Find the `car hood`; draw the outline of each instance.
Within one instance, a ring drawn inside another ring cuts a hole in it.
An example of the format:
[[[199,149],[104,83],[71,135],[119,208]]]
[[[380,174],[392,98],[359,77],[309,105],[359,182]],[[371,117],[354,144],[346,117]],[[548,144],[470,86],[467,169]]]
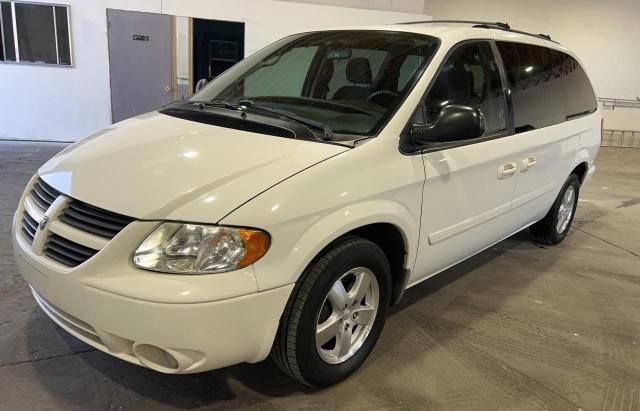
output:
[[[69,147],[50,160],[39,169],[39,174],[46,182],[66,195],[107,210],[141,219],[167,219],[185,221],[215,223],[248,200],[300,171],[349,149],[342,146],[277,137],[218,127],[171,117],[155,112],[129,119],[101,131]]]

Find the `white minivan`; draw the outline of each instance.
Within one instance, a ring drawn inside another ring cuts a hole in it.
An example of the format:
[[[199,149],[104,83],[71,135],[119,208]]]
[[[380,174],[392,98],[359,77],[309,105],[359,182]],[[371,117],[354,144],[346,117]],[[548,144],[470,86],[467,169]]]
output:
[[[121,359],[165,373],[193,373],[271,357],[290,376],[309,386],[324,387],[346,378],[364,362],[382,332],[388,308],[399,301],[404,290],[528,227],[536,241],[551,245],[563,240],[572,222],[580,189],[590,178],[601,139],[601,115],[590,81],[574,54],[545,36],[518,32],[501,23],[427,22],[296,34],[277,41],[238,63],[185,101],[115,124],[65,149],[41,167],[28,184],[15,214],[13,229],[15,259],[37,302],[52,320],[84,342]]]

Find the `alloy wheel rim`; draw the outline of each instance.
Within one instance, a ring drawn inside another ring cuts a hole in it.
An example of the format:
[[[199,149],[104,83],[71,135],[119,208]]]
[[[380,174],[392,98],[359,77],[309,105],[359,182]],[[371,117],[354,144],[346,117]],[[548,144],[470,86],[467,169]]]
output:
[[[338,364],[346,361],[358,352],[368,337],[374,324],[380,301],[378,281],[375,275],[370,269],[363,267],[358,267],[350,270],[342,275],[331,287],[325,298],[317,316],[315,331],[315,343],[317,351],[321,359],[330,364]]]
[[[575,201],[575,190],[573,186],[569,186],[565,192],[559,207],[556,228],[557,233],[560,234],[564,232],[567,228],[571,220],[573,214]]]

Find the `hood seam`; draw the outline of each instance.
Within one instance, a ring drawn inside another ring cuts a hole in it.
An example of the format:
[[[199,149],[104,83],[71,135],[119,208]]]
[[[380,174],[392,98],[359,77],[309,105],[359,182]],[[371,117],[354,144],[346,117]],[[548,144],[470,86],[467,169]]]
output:
[[[237,210],[253,200],[259,196],[285,181],[321,163],[333,158],[346,152],[350,150],[350,148],[345,150],[312,164],[282,179],[276,182],[248,199],[229,211],[229,212],[223,215],[215,224],[219,224],[225,219]]]

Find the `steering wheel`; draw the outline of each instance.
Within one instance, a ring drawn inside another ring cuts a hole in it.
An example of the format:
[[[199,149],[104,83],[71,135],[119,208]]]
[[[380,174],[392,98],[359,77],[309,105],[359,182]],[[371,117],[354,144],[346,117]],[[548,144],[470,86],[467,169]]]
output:
[[[386,106],[390,104],[391,100],[395,99],[398,95],[398,93],[387,90],[380,90],[375,92],[368,96],[367,101],[372,103],[381,105]],[[381,102],[372,101],[379,96],[386,96],[386,98],[383,98]]]

